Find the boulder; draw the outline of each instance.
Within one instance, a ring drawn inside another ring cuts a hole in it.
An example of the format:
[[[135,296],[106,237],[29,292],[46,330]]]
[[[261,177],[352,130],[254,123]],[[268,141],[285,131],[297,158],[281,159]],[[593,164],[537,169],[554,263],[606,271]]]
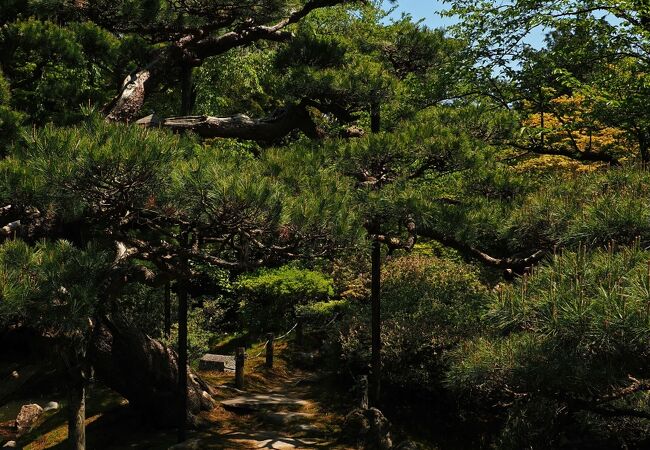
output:
[[[17,433],[20,435],[25,433],[31,430],[31,429],[43,412],[43,408],[42,408],[37,404],[29,404],[21,407],[20,411],[17,417],[15,422]]]
[[[390,432],[390,423],[380,410],[376,408],[363,409],[358,407],[346,416],[343,428],[343,436],[350,441],[361,445],[364,449],[373,450],[388,450],[393,448]]]

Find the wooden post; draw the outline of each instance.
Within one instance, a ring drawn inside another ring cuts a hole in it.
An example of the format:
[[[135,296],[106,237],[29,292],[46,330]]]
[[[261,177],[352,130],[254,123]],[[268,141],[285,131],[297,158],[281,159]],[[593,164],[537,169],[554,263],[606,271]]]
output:
[[[238,389],[244,389],[244,375],[245,353],[245,347],[239,347],[236,349],[235,364],[235,384]]]
[[[273,350],[274,342],[274,334],[272,333],[268,333],[267,335],[266,352],[266,367],[268,368],[272,368],[273,366],[273,354],[274,348]]]
[[[303,346],[304,336],[304,319],[301,317],[298,319],[296,331],[296,337],[295,342],[298,347],[302,347]]]

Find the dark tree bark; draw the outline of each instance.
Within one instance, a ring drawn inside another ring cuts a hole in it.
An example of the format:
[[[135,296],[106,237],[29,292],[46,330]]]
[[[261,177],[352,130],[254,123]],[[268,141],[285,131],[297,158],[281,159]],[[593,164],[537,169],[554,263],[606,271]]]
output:
[[[371,332],[372,338],[371,361],[371,371],[372,379],[370,396],[371,406],[378,406],[380,395],[381,369],[381,300],[380,296],[381,282],[381,243],[375,239],[372,245],[371,291]]]
[[[164,337],[169,338],[171,331],[171,283],[166,281],[164,288]]]
[[[371,375],[370,398],[371,406],[379,406],[381,377],[381,301],[380,297],[381,283],[381,243],[377,236],[373,236],[371,259]],[[370,106],[370,111],[371,129],[372,133],[379,133],[381,125],[380,104],[378,101],[373,101]],[[378,225],[376,231],[380,231]]]
[[[184,65],[181,71],[181,106],[180,113],[183,117],[191,114],[193,106],[193,71],[192,66]]]
[[[475,258],[485,265],[511,271],[515,273],[521,273],[527,268],[541,261],[549,252],[542,250],[537,250],[528,255],[522,257],[516,256],[499,258],[490,255],[470,245],[463,243],[452,236],[441,233],[431,229],[424,229],[419,232],[420,235],[434,239],[444,245],[457,250],[469,257]]]
[[[134,326],[116,318],[104,318],[97,323],[88,354],[90,362],[95,369],[96,376],[109,387],[124,396],[134,408],[144,412],[155,425],[163,427],[175,427],[178,423],[178,413],[183,397],[179,389],[179,372],[178,357],[175,352],[158,341],[147,336]],[[210,410],[213,406],[210,387],[191,371],[187,369],[186,374],[188,382],[187,395],[188,422],[192,425],[197,424],[199,412]]]
[[[202,27],[186,30],[188,34],[173,38],[169,45],[160,51],[156,58],[145,67],[127,77],[117,95],[105,108],[108,120],[127,122],[135,120],[143,104],[147,94],[170,68],[186,66],[199,67],[206,58],[223,54],[232,49],[249,45],[259,40],[286,41],[293,37],[291,32],[285,31],[288,26],[301,20],[314,10],[333,6],[347,2],[349,0],[309,0],[300,9],[294,10],[283,19],[274,24],[266,25],[257,24],[252,21],[240,24],[233,30],[216,36],[215,30],[221,30],[232,25],[233,21],[209,23]]]
[[[187,424],[187,369],[187,361],[188,357],[187,352],[187,326],[188,298],[187,291],[183,285],[178,293],[178,340],[179,358],[178,358],[180,370],[178,380],[178,391],[181,392],[178,413],[178,442],[183,442],[186,440]]]
[[[72,450],[85,450],[86,446],[85,427],[85,379],[82,371],[78,369],[70,377],[70,383],[68,389],[68,436],[69,448]]]
[[[174,131],[192,131],[205,138],[235,138],[265,142],[273,142],[286,136],[291,132],[298,129],[304,132],[308,137],[315,138],[321,137],[322,133],[313,122],[306,108],[301,105],[290,105],[272,116],[260,119],[254,119],[244,115],[238,115],[230,117],[196,116],[185,116],[160,119],[152,115],[136,121],[142,126],[167,128]]]

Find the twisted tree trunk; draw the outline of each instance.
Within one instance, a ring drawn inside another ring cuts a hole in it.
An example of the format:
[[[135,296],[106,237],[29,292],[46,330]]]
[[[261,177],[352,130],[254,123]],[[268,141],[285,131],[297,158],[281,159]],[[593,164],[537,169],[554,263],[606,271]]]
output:
[[[97,325],[89,351],[89,359],[95,370],[96,376],[109,387],[124,396],[134,408],[144,412],[155,425],[163,427],[175,427],[178,423],[178,413],[184,398],[180,395],[178,358],[175,352],[158,341],[149,337],[133,326],[121,320],[113,318],[103,318]],[[199,412],[212,409],[213,405],[210,387],[187,367],[187,421],[189,425],[197,425]]]
[[[255,119],[243,114],[227,117],[199,116],[183,116],[160,119],[153,115],[140,119],[136,123],[142,126],[167,128],[173,131],[192,131],[205,138],[234,138],[264,142],[273,142],[286,136],[294,130],[300,130],[311,138],[321,137],[322,133],[315,124],[306,108],[302,105],[289,105],[270,117]]]
[[[73,375],[68,388],[68,436],[69,448],[72,450],[86,450],[85,422],[86,415],[85,412],[85,382],[83,373]]]

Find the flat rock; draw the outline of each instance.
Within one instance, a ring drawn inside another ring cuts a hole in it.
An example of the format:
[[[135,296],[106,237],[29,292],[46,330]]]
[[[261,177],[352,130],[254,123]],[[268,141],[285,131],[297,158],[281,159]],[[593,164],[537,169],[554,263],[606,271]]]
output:
[[[235,370],[235,356],[212,354],[205,354],[199,361],[199,370],[205,370],[218,371],[225,372],[223,371],[234,372]]]
[[[308,421],[314,417],[314,415],[309,413],[292,412],[282,411],[276,412],[269,412],[263,415],[262,418],[265,422],[278,425],[284,425],[284,426],[298,423]]]
[[[315,438],[299,438],[280,435],[274,432],[258,431],[252,431],[248,432],[231,432],[220,435],[235,445],[231,448],[247,448],[274,449],[278,450],[283,449],[308,449],[327,448],[331,447],[332,443],[328,441]]]
[[[298,409],[310,404],[307,401],[288,397],[280,394],[251,394],[244,396],[236,397],[228,400],[222,401],[221,404],[225,409],[244,412],[253,412],[263,410],[271,410],[283,407]]]

